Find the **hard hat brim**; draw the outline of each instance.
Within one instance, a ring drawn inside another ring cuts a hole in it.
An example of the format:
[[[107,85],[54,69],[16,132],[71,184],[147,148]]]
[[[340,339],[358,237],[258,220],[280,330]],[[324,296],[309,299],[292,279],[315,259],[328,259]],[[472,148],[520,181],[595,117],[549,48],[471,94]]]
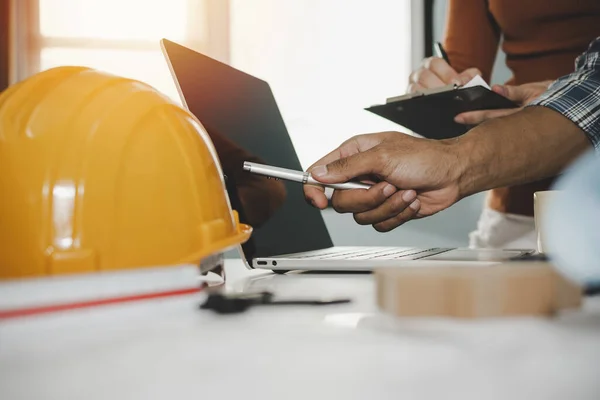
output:
[[[218,253],[222,253],[248,241],[252,233],[253,229],[250,225],[239,223],[237,225],[237,230],[236,234],[220,241],[212,243],[208,246],[204,246],[202,250],[191,254],[181,261],[182,264],[190,264],[197,263],[205,258]]]

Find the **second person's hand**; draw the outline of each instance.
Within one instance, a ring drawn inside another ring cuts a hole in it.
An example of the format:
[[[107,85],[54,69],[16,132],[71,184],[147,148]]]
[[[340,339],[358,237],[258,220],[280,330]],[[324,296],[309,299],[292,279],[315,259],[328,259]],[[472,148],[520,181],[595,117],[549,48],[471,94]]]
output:
[[[419,68],[412,72],[409,78],[408,92],[411,93],[428,89],[445,86],[453,83],[461,86],[467,83],[477,75],[481,75],[481,72],[476,68],[470,68],[465,70],[460,73],[450,66],[444,59],[437,57],[431,57],[424,60]]]
[[[468,125],[477,125],[490,119],[506,116],[521,110],[525,106],[537,98],[547,90],[552,81],[543,81],[519,85],[494,85],[492,88],[493,91],[511,100],[519,106],[518,108],[488,110],[472,111],[459,114],[455,118],[455,122]]]

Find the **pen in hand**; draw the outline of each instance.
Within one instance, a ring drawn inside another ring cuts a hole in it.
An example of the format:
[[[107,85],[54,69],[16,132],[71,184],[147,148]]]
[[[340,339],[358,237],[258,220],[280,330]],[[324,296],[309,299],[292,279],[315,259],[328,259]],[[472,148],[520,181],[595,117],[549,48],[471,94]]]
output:
[[[282,179],[295,182],[343,190],[348,189],[369,189],[371,185],[360,182],[328,183],[328,184],[319,182],[312,177],[309,172],[291,170],[285,168],[277,167],[251,162],[245,161],[242,169],[251,173],[265,176],[277,179]]]
[[[442,58],[449,66],[450,64],[450,62],[446,52],[445,51],[441,43],[439,42],[435,42],[434,45],[434,49],[437,57]]]
[[[441,43],[439,42],[435,42],[434,45],[434,49],[437,57],[441,58],[451,67],[450,61],[448,56]],[[454,83],[455,88],[462,85],[459,81]]]

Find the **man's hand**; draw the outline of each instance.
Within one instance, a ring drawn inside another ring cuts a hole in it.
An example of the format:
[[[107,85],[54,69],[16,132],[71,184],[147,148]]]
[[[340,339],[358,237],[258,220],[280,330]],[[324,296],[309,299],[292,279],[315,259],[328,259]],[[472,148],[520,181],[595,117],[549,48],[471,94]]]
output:
[[[413,93],[417,91],[439,87],[454,83],[458,85],[464,85],[477,75],[481,75],[481,72],[476,68],[470,68],[460,73],[455,70],[444,60],[438,57],[431,57],[423,60],[421,67],[414,71],[409,77],[408,93]]]
[[[371,225],[380,232],[389,231],[412,219],[431,215],[448,207],[460,199],[458,181],[460,174],[459,159],[453,152],[448,142],[416,138],[408,135],[396,132],[385,132],[374,134],[355,136],[311,166],[309,170],[315,179],[324,183],[339,183],[357,179],[365,181],[376,182],[370,189],[335,190],[331,200],[334,209],[341,213],[353,213],[355,221],[362,225]],[[305,185],[304,190],[307,201],[321,209],[327,207],[328,201],[321,187]]]
[[[477,125],[489,119],[501,117],[509,115],[521,110],[525,106],[537,98],[547,90],[552,81],[543,81],[515,86],[509,85],[494,85],[492,88],[493,91],[511,100],[520,106],[519,108],[508,109],[486,110],[466,112],[460,114],[455,117],[455,122],[468,125]]]

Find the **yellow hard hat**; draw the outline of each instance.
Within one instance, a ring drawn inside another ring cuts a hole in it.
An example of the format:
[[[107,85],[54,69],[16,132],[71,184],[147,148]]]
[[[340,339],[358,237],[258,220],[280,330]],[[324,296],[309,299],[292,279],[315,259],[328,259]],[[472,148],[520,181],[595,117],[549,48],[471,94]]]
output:
[[[236,212],[231,209],[216,151],[207,133],[194,116],[148,85],[84,67],[58,67],[37,74],[9,88],[0,94],[0,279],[113,270],[141,267],[196,263],[212,258],[248,240],[252,230],[248,225],[240,224]]]

